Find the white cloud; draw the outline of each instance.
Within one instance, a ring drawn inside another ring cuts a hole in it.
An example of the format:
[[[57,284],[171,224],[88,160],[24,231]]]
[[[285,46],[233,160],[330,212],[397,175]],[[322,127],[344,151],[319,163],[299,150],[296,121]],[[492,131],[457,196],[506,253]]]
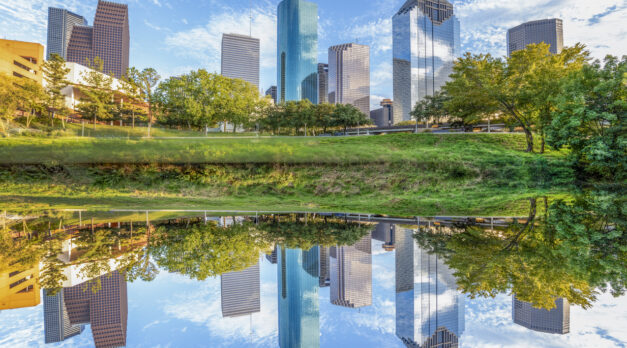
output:
[[[371,54],[379,54],[391,51],[392,47],[392,22],[391,18],[380,18],[369,22],[352,26],[342,32],[342,38],[348,41],[355,42],[355,41],[370,46],[371,50]]]
[[[163,6],[162,5],[159,0],[152,0],[152,3],[157,6],[159,7]]]
[[[206,25],[197,27],[187,30],[177,32],[166,37],[165,43],[175,54],[191,58],[202,62],[209,71],[218,71],[220,66],[221,41],[223,33],[235,33],[248,35],[250,23],[249,14],[228,8],[223,8],[218,11],[212,13]],[[262,68],[274,68],[276,64],[276,17],[273,6],[265,5],[253,8],[252,35],[261,39],[261,52],[260,63]]]
[[[523,1],[481,0],[456,1],[456,10],[461,22],[461,31],[465,49],[474,52],[489,52],[500,55],[506,55],[506,30],[528,20],[548,18],[561,18],[564,22],[564,29],[565,45],[571,45],[580,42],[587,45],[594,56],[600,58],[607,54],[622,55],[627,53],[627,30],[625,26],[627,22],[627,3],[623,0],[531,0]]]

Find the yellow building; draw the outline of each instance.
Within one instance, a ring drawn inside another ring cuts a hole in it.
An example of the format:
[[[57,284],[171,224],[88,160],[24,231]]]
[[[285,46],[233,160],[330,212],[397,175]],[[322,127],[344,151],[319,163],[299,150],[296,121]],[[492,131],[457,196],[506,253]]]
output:
[[[0,310],[23,308],[37,306],[40,302],[40,288],[38,283],[39,271],[39,266],[37,265],[25,271],[16,270],[12,272],[0,274]]]
[[[42,68],[44,61],[44,49],[43,45],[36,43],[8,40],[0,39],[0,73],[4,73],[8,75],[23,78],[28,78],[36,81],[41,84],[43,80],[43,75]]]

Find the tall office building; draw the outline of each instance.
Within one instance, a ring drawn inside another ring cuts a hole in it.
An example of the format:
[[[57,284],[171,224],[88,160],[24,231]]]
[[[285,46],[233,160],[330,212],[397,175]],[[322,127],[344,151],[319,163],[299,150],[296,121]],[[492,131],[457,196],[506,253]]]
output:
[[[221,75],[231,78],[241,79],[250,83],[259,89],[260,77],[260,40],[249,36],[234,34],[223,34],[222,41],[221,64]]]
[[[81,334],[84,330],[84,325],[72,325],[70,321],[65,303],[64,291],[62,288],[56,295],[51,295],[48,290],[44,289],[44,322],[45,344],[61,342],[67,339]]]
[[[555,302],[556,307],[550,310],[535,308],[529,303],[518,300],[514,294],[512,297],[512,316],[514,323],[535,331],[556,334],[566,334],[570,332],[570,305],[567,299],[563,298],[559,298]]]
[[[242,271],[225,273],[221,275],[221,305],[223,317],[235,317],[260,312],[260,270],[259,263]]]
[[[47,46],[46,60],[50,60],[52,54],[57,54],[64,59],[67,59],[67,50],[71,34],[74,26],[87,26],[87,22],[85,18],[79,15],[66,10],[65,9],[49,7],[48,12]]]
[[[328,79],[329,65],[324,63],[318,63],[318,102],[319,104],[328,102]]]
[[[275,104],[277,104],[277,86],[271,86],[266,90],[265,95],[271,97]]]
[[[307,251],[280,247],[278,251],[278,289],[279,323],[279,344],[280,348],[319,347],[320,343],[319,311],[318,292],[318,273],[319,248],[315,247]]]
[[[118,270],[88,282],[64,289],[64,299],[67,310],[67,314],[71,325],[90,324],[95,347],[120,347],[126,345],[128,311],[127,286],[124,275]],[[96,291],[92,288],[96,283],[100,283],[100,289]]]
[[[379,241],[383,242],[383,249],[387,251],[393,251],[394,249],[396,225],[389,223],[379,223],[376,227],[372,234],[372,238]]]
[[[351,43],[329,47],[329,71],[328,90],[329,102],[333,104],[350,104],[356,107],[365,115],[369,115],[370,111],[370,49],[368,46]]]
[[[345,307],[356,308],[368,306],[372,305],[372,265],[371,234],[369,233],[352,246],[330,247],[330,300],[332,304]]]
[[[546,19],[527,22],[508,30],[507,37],[508,57],[516,51],[525,49],[528,45],[533,44],[545,43],[550,45],[550,52],[554,54],[560,54],[564,47],[563,38],[563,21],[560,19]]]
[[[318,104],[317,73],[318,35],[318,7],[315,3],[302,0],[282,0],[278,6],[277,59],[277,76],[278,98],[279,103],[290,101],[295,101],[307,99],[314,104]]]
[[[461,54],[460,29],[459,21],[454,14],[453,4],[446,0],[408,0],[393,17],[393,75],[394,123],[411,120],[410,113],[415,105],[426,97],[434,94],[446,83],[452,71],[455,59]]]
[[[450,348],[459,347],[459,339],[464,331],[465,325],[464,315],[465,307],[463,295],[458,292],[455,279],[450,269],[437,255],[429,253],[418,246],[413,238],[413,230],[407,229],[397,229],[396,244],[396,335],[409,347],[435,347]]]
[[[96,56],[103,60],[103,72],[119,77],[125,75],[129,65],[129,59],[130,39],[129,28],[128,5],[99,0],[96,11],[93,27],[85,26],[74,26],[70,38],[67,49],[67,61],[82,64],[86,64],[86,59],[93,60]]]

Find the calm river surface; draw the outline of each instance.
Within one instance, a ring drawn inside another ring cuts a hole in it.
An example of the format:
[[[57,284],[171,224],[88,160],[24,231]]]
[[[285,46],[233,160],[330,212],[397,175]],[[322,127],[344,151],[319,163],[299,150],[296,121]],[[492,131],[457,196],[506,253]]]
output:
[[[611,287],[596,286],[615,278],[600,279],[584,275],[586,266],[565,266],[574,261],[554,244],[543,245],[547,233],[546,220],[538,216],[487,218],[427,217],[404,220],[335,214],[300,214],[220,216],[197,212],[97,213],[58,212],[41,215],[7,214],[2,257],[0,280],[0,347],[10,347],[356,347],[627,347],[627,296],[611,296]],[[529,301],[554,307],[551,311],[534,307]],[[540,252],[530,252],[527,246],[531,245]]]

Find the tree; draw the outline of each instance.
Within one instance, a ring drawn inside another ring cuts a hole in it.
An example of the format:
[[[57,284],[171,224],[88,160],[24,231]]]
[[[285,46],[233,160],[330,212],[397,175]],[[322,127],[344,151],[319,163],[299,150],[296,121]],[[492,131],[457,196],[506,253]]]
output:
[[[10,123],[13,119],[18,108],[19,102],[19,96],[17,87],[15,83],[16,78],[0,73],[0,129],[4,134],[8,134]]]
[[[134,67],[128,68],[128,70],[126,75],[122,77],[121,82],[121,90],[124,94],[126,98],[126,104],[123,98],[120,110],[121,114],[126,114],[130,113],[131,117],[132,128],[136,127],[135,126],[135,121],[136,111],[137,113],[141,112],[141,108],[136,107],[136,102],[143,102],[142,97],[142,92],[139,85],[141,82],[135,79],[140,75],[138,70]]]
[[[50,59],[44,63],[43,68],[44,78],[46,82],[46,93],[48,97],[46,101],[46,106],[50,115],[51,126],[54,126],[54,118],[56,113],[66,114],[68,110],[65,106],[65,97],[62,95],[61,90],[69,85],[69,81],[66,78],[71,69],[65,67],[65,60],[56,53],[51,55]]]
[[[548,129],[548,143],[557,149],[568,147],[572,150],[571,155],[581,172],[607,179],[621,181],[625,179],[627,155],[627,131],[625,122],[627,113],[627,57],[620,59],[608,55],[603,66],[597,61],[578,70],[564,78],[558,88],[562,92],[553,98],[555,106],[551,113],[552,120]]]
[[[38,82],[28,79],[20,79],[16,81],[18,88],[19,99],[18,108],[24,113],[26,121],[26,127],[29,128],[34,117],[41,114],[45,109],[45,105],[47,96],[42,86]],[[67,110],[64,106],[60,110]],[[66,113],[62,111],[61,113]]]
[[[324,103],[314,105],[313,109],[313,113],[314,123],[317,127],[322,128],[323,133],[326,133],[328,128],[333,127],[333,120],[332,116],[335,109],[335,104]]]
[[[526,49],[515,52],[505,60],[482,54],[478,55],[467,54],[455,63],[449,82],[444,86],[444,90],[450,97],[445,105],[450,114],[461,118],[466,122],[499,114],[514,121],[525,132],[528,152],[534,152],[534,128],[546,121],[540,121],[550,106],[550,99],[559,93],[559,89],[553,88],[549,80],[555,76],[562,76],[581,67],[587,59],[588,53],[583,46],[578,44],[571,48],[566,48],[560,55],[552,56],[546,43],[536,45],[529,45]]]
[[[345,135],[347,132],[347,128],[357,126],[370,124],[370,119],[354,106],[350,104],[337,104],[333,113],[334,125],[343,127]]]
[[[151,131],[151,126],[154,120],[154,112],[153,108],[155,99],[153,97],[153,90],[161,78],[160,76],[154,68],[146,68],[140,72],[136,69],[130,69],[128,73],[129,75],[127,78],[132,81],[138,87],[141,92],[140,94],[144,101],[148,106],[148,137],[150,137]]]
[[[422,100],[416,103],[414,110],[410,114],[416,121],[416,133],[419,122],[431,122],[439,123],[441,119],[447,115],[444,105],[448,100],[448,95],[444,92],[439,91],[431,96],[427,96]]]
[[[82,78],[84,82],[84,86],[78,87],[84,96],[78,106],[78,108],[84,118],[92,118],[95,127],[97,120],[109,120],[113,118],[114,101],[114,97],[112,89],[113,78],[103,73],[103,62],[98,56],[92,62],[87,59],[87,64],[90,69],[82,74]]]

